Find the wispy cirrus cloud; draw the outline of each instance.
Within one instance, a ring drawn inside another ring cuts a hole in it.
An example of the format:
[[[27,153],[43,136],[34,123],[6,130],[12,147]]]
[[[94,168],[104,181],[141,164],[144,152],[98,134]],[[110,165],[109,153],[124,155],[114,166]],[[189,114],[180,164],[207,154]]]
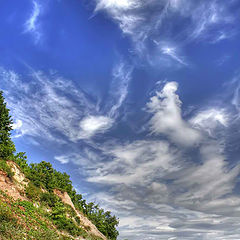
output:
[[[31,33],[33,35],[35,43],[38,43],[41,37],[41,33],[39,27],[38,19],[41,13],[42,8],[40,4],[36,1],[34,1],[32,2],[33,6],[32,11],[29,18],[27,20],[24,25],[24,33]]]
[[[46,139],[59,141],[59,136],[63,136],[68,140],[75,142],[82,140],[87,140],[99,134],[104,133],[110,129],[114,124],[119,114],[120,109],[128,94],[128,87],[133,69],[130,65],[127,65],[123,60],[114,67],[113,71],[108,100],[100,110],[98,103],[81,89],[77,88],[71,80],[63,78],[53,71],[47,74],[40,71],[36,71],[26,64],[25,65],[29,71],[27,78],[31,79],[27,83],[20,74],[0,68],[1,87],[5,92],[9,105],[12,110],[13,115],[17,122],[14,124],[15,132],[15,137],[19,137],[25,135],[36,137],[46,137]],[[17,104],[18,108],[15,107]]]
[[[108,106],[108,108],[110,108],[108,115],[111,117],[117,117],[119,108],[121,107],[125,100],[128,94],[129,83],[130,83],[132,76],[133,66],[130,65],[123,61],[120,61],[114,68],[112,74],[112,80],[109,93]]]
[[[34,137],[42,138],[43,137],[49,140],[59,141],[68,140],[75,142],[81,139],[87,139],[97,134],[103,132],[112,126],[113,121],[109,117],[101,115],[96,106],[97,104],[90,99],[82,90],[76,88],[73,82],[67,79],[65,79],[55,73],[50,73],[47,75],[42,72],[31,69],[28,78],[32,78],[30,82],[25,82],[23,77],[14,72],[1,69],[0,75],[1,77],[1,87],[4,91],[10,108],[14,118],[17,122],[14,126],[16,132],[16,136],[28,135]]]
[[[221,0],[201,1],[173,0],[165,0],[161,1],[155,0],[147,2],[137,0],[125,1],[103,0],[96,0],[96,4],[95,13],[101,11],[105,12],[117,23],[124,34],[128,36],[133,40],[135,47],[135,52],[144,60],[148,59],[151,64],[154,60],[151,56],[157,51],[161,54],[167,55],[180,64],[187,66],[187,62],[182,56],[178,55],[175,48],[167,46],[161,49],[154,44],[157,42],[170,42],[174,45],[178,45],[182,52],[188,43],[195,42],[199,42],[204,41],[213,44],[217,43],[225,39],[230,39],[235,35],[237,30],[236,24],[236,17],[228,11],[234,3],[231,1],[227,3]],[[184,28],[179,28],[178,22],[184,22]],[[169,64],[165,61],[161,61],[162,66]],[[159,62],[158,58],[154,61]]]

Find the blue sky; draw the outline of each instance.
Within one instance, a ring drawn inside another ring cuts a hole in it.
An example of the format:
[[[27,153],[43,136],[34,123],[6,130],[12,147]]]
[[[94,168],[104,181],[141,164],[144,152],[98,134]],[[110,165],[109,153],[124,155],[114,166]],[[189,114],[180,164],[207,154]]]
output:
[[[12,135],[18,151],[26,151],[30,162],[50,161],[56,169],[67,172],[71,177],[74,187],[90,201],[95,201],[105,208],[110,210],[120,218],[119,239],[139,240],[234,239],[240,239],[240,201],[239,182],[240,164],[239,160],[240,124],[240,68],[239,64],[240,40],[240,3],[236,0],[223,1],[219,0],[154,0],[150,1],[134,0],[91,0],[87,1],[67,0],[23,0],[14,2],[2,1],[0,11],[0,87],[3,91],[14,119],[14,130]]]

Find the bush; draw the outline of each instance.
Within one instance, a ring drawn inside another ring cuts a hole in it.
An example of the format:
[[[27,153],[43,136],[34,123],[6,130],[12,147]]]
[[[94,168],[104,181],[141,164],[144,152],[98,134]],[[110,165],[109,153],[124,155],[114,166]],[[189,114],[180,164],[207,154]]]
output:
[[[26,194],[29,199],[37,201],[40,200],[41,190],[37,187],[31,182],[26,186],[25,192]]]
[[[14,174],[11,170],[11,168],[10,168],[5,160],[0,160],[0,170],[1,170],[7,173],[7,176],[11,178],[11,176],[12,178]]]
[[[58,197],[53,193],[45,192],[40,194],[40,198],[41,202],[43,202],[48,203],[46,204],[50,207],[54,207],[55,206],[58,201],[59,203],[59,197]]]

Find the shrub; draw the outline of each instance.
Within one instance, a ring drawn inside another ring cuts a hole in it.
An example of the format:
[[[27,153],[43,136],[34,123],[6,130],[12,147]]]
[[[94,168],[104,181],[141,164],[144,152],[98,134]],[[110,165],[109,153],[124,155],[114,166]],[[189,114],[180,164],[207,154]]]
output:
[[[40,198],[41,202],[43,202],[47,203],[49,207],[54,207],[59,200],[59,198],[53,193],[45,192],[40,194]]]
[[[29,199],[37,201],[40,200],[41,190],[37,187],[31,182],[26,186],[25,192],[26,194]]]
[[[10,168],[5,160],[0,160],[0,170],[1,170],[7,173],[7,176],[11,178],[14,174],[11,170],[11,168]]]

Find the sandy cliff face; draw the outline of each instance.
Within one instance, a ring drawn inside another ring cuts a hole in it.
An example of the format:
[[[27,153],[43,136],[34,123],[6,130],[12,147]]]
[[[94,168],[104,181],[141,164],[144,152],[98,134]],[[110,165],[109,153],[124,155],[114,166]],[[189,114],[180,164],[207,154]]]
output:
[[[77,215],[80,219],[81,224],[84,228],[84,225],[87,229],[91,229],[88,232],[93,234],[97,236],[103,238],[101,239],[107,240],[107,239],[96,227],[90,220],[81,213],[75,209],[75,208],[67,192],[62,193],[62,192],[56,189],[55,188],[54,193],[62,199],[63,203],[70,205],[75,211]]]
[[[19,167],[16,163],[12,161],[8,161],[7,163],[11,168],[11,169],[14,174],[13,178],[12,176],[14,182],[19,186],[17,187],[23,190],[24,189],[26,185],[28,185],[29,180],[27,180],[25,176],[21,171]]]
[[[22,187],[19,187],[17,183],[17,186],[9,177],[8,178],[6,173],[0,170],[0,190],[1,190],[10,196],[15,200],[19,199],[22,200],[26,200],[26,199],[22,190]]]

